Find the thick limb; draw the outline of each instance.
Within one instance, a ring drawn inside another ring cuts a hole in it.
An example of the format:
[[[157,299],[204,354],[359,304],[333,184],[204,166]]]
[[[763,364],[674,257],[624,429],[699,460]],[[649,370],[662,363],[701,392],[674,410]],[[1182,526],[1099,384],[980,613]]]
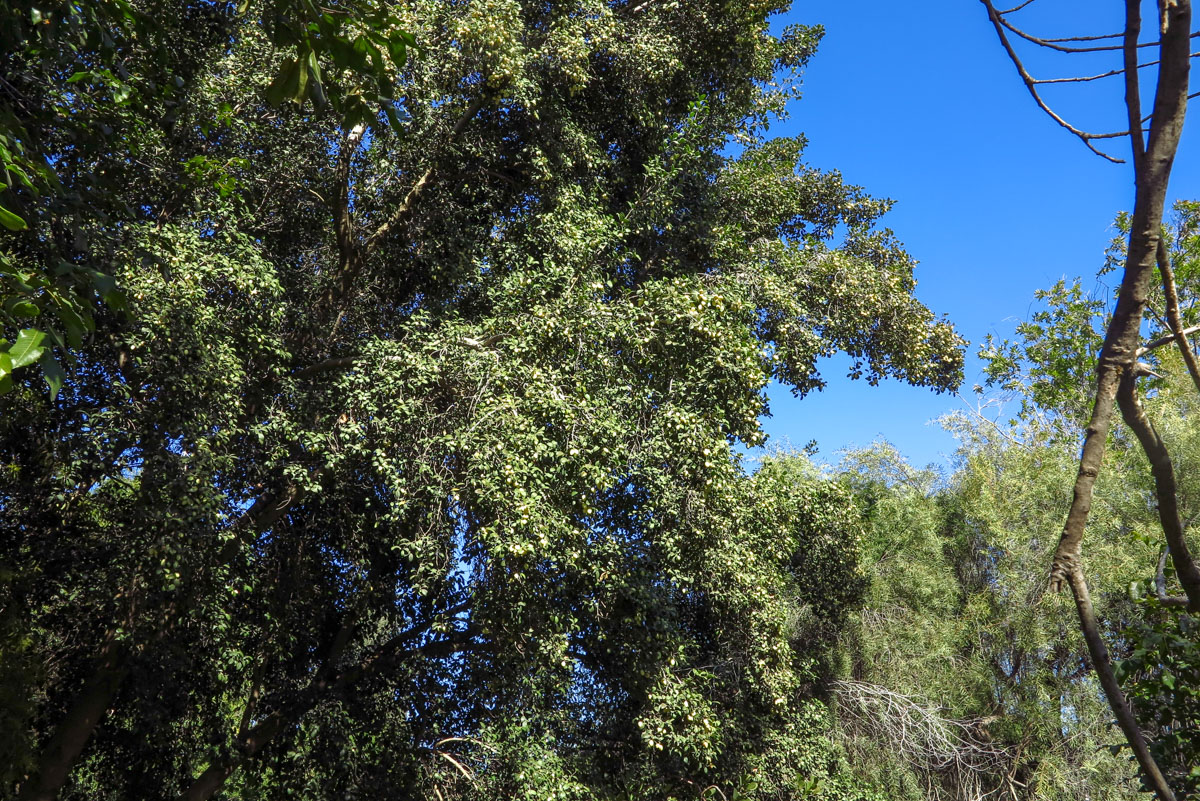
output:
[[[1168,449],[1145,412],[1136,394],[1137,367],[1128,370],[1121,383],[1118,399],[1124,420],[1136,436],[1151,465],[1161,526],[1167,541],[1171,558],[1192,610],[1200,610],[1200,572],[1188,547],[1184,534],[1184,525],[1178,508],[1177,487],[1172,460]]]

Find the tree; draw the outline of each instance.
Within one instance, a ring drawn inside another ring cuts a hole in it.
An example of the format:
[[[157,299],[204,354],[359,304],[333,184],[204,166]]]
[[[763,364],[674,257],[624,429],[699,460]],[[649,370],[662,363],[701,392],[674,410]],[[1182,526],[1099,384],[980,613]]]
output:
[[[1142,553],[1140,577],[1101,575],[1099,586],[1132,587],[1138,613],[1104,626],[1118,655],[1114,673],[1124,686],[1147,738],[1148,749],[1177,794],[1189,798],[1200,775],[1194,768],[1200,755],[1200,723],[1191,700],[1195,688],[1192,672],[1198,647],[1194,615],[1176,586],[1177,578],[1168,563],[1169,547],[1148,533],[1159,527],[1156,482],[1134,430],[1118,423],[1111,434],[1105,469],[1120,491],[1103,498],[1103,507],[1119,510],[1122,534],[1131,552],[1148,543],[1157,549],[1157,555]],[[1084,417],[1088,388],[1081,379],[1089,372],[1087,354],[1096,352],[1108,320],[1109,293],[1082,293],[1078,282],[1067,292],[1060,283],[1053,291],[1039,293],[1049,307],[1034,314],[1033,322],[1018,326],[1018,340],[989,344],[980,352],[988,363],[989,384],[1001,386],[1021,398],[1021,414],[1026,426],[1053,431],[1049,439],[1065,441],[1060,432]],[[1194,397],[1191,376],[1178,352],[1166,347],[1174,342],[1169,323],[1159,311],[1167,301],[1161,289],[1152,290],[1147,302],[1146,330],[1151,341],[1140,352],[1148,393],[1138,401],[1180,469],[1176,495],[1182,520],[1193,521],[1198,488],[1191,479],[1197,432],[1191,420]],[[1197,205],[1192,202],[1178,202],[1165,227],[1166,259],[1181,297],[1192,299],[1196,288]],[[1117,232],[1099,282],[1124,260],[1129,217],[1123,213],[1116,221]],[[1195,311],[1191,302],[1180,309],[1184,330],[1191,328]]]
[[[890,799],[977,801],[984,798],[1039,799],[1133,799],[1139,797],[1136,769],[1110,750],[1110,715],[1087,663],[1087,648],[1061,595],[1043,596],[1037,578],[1054,543],[1058,504],[1067,495],[1062,478],[1071,476],[1075,454],[1072,442],[1044,439],[1032,429],[1043,425],[1040,414],[1020,429],[958,414],[944,421],[961,441],[955,470],[948,477],[912,468],[886,444],[849,455],[838,474],[865,511],[862,565],[871,583],[861,610],[852,614],[842,638],[846,657],[834,685],[838,739],[849,752],[852,773],[879,784]],[[1154,546],[1128,536],[1128,529],[1152,522],[1143,507],[1140,516],[1121,476],[1110,471],[1100,485],[1088,572],[1103,579],[1101,586],[1124,588],[1143,577]],[[1099,594],[1096,611],[1106,631],[1120,631],[1135,613],[1124,591]]]
[[[1096,152],[1095,141],[1128,136],[1135,179],[1135,195],[1121,289],[1096,364],[1096,387],[1068,516],[1052,566],[1050,582],[1054,589],[1071,588],[1093,663],[1115,715],[1139,763],[1148,787],[1166,801],[1175,797],[1147,745],[1113,671],[1097,622],[1082,563],[1082,541],[1112,419],[1117,406],[1151,460],[1164,536],[1170,547],[1171,559],[1193,608],[1200,608],[1200,571],[1191,557],[1177,511],[1176,490],[1170,456],[1141,407],[1137,394],[1138,360],[1147,295],[1157,269],[1163,285],[1172,335],[1200,390],[1200,372],[1181,323],[1178,301],[1161,231],[1169,178],[1187,108],[1191,31],[1191,0],[1162,0],[1152,42],[1142,42],[1141,2],[1127,0],[1124,31],[1110,36],[1049,39],[1033,36],[1016,27],[1009,18],[1029,3],[1001,12],[988,0],[981,0],[1002,44],[1039,107]],[[1123,132],[1099,134],[1078,129],[1053,112],[1041,96],[1040,82],[1027,71],[1009,39],[1010,33],[1038,46],[1068,52],[1094,52],[1099,49],[1121,54],[1121,65],[1110,74],[1124,76],[1127,126]],[[1145,65],[1157,68],[1152,112],[1144,118],[1141,97],[1141,71]],[[1139,49],[1157,46],[1157,58],[1149,65],[1139,64]]]
[[[54,397],[66,376],[54,353],[80,347],[95,327],[94,314],[98,301],[119,312],[127,302],[113,280],[113,231],[145,216],[121,191],[126,175],[111,158],[123,142],[122,131],[155,120],[169,130],[195,90],[193,80],[217,47],[238,31],[226,23],[232,9],[192,4],[84,0],[77,2],[0,2],[0,46],[4,79],[0,84],[0,225],[14,234],[0,251],[0,323],[20,332],[13,342],[0,341],[0,394],[12,389],[11,371],[37,363]],[[273,76],[262,75],[267,98],[276,105],[286,100],[329,107],[351,126],[383,113],[396,125],[395,72],[405,63],[412,36],[400,28],[384,3],[358,0],[322,8],[291,0],[272,0],[252,19],[284,57]],[[213,181],[221,192],[233,191],[227,172],[197,156],[187,164],[195,176]],[[250,2],[237,4],[237,14],[247,13]]]
[[[134,212],[90,240],[130,302],[127,317],[100,309],[91,346],[77,350],[60,394],[47,399],[20,373],[1,405],[5,700],[18,738],[12,780],[25,798],[395,795],[615,798],[731,795],[854,798],[820,732],[828,717],[820,696],[836,631],[863,589],[856,562],[857,512],[844,492],[786,458],[747,475],[738,448],[762,441],[763,387],[772,375],[802,393],[822,386],[816,360],[838,349],[857,358],[856,372],[947,390],[961,379],[961,340],[913,298],[912,260],[878,221],[888,204],[800,163],[804,141],[765,138],[821,33],[808,27],[769,36],[764,4],[428,2],[386,7],[423,50],[396,74],[393,112],[348,120],[343,107],[268,101],[277,75],[349,81],[336,45],[283,55],[258,21],[266,11],[187,3],[153,7],[156,20],[212,19],[203,40],[178,39],[176,56],[194,62],[185,103],[123,109],[120,146],[90,153],[90,170],[60,170],[66,192],[93,172],[112,174],[113,200]],[[63,113],[91,109],[87,93],[64,92]],[[69,164],[76,152],[63,141],[45,151]]]

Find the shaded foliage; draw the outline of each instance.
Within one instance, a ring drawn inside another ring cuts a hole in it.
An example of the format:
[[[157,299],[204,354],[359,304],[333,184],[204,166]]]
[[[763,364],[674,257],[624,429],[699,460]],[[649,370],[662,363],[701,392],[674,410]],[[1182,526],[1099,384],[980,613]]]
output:
[[[854,372],[948,390],[961,379],[961,340],[912,297],[912,261],[878,220],[888,205],[801,163],[802,140],[766,140],[821,32],[813,28],[768,34],[769,3],[429,2],[397,4],[359,18],[379,34],[421,44],[419,58],[381,52],[396,101],[370,118],[349,108],[356,62],[326,35],[352,35],[342,17],[303,28],[268,28],[263,8],[183,3],[131,7],[178,31],[169,58],[189,65],[180,96],[112,107],[38,77],[63,114],[112,114],[113,137],[83,153],[56,139],[45,144],[66,194],[103,172],[114,219],[91,217],[79,264],[108,264],[129,310],[97,310],[92,341],[73,348],[60,392],[48,397],[22,372],[0,404],[4,720],[16,731],[5,780],[27,798],[414,796],[612,798],[860,798],[829,740],[823,690],[837,633],[864,589],[857,556],[858,512],[848,495],[792,457],[773,460],[749,476],[739,454],[762,441],[763,387],[774,376],[802,393],[822,386],[817,359],[842,349],[859,360]],[[130,38],[126,68],[134,82],[153,80],[155,39]],[[378,85],[358,95],[366,106],[388,97]],[[312,99],[318,72],[329,102],[271,102]],[[19,247],[49,247],[50,234],[31,235]],[[280,53],[279,29],[303,40]]]

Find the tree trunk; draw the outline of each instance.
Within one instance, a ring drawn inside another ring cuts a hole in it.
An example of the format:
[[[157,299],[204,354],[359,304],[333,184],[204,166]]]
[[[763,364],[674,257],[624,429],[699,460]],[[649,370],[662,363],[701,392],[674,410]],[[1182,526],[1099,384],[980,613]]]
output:
[[[1093,609],[1082,565],[1082,540],[1121,382],[1135,365],[1140,338],[1140,327],[1157,257],[1168,183],[1186,112],[1189,65],[1190,0],[1177,0],[1163,6],[1160,64],[1149,139],[1143,148],[1140,111],[1136,106],[1136,74],[1126,76],[1136,192],[1125,271],[1116,308],[1108,327],[1097,367],[1097,387],[1092,415],[1087,429],[1071,505],[1051,569],[1051,589],[1061,589],[1068,583],[1074,594],[1082,630],[1097,674],[1113,712],[1135,755],[1147,783],[1162,801],[1174,801],[1174,796],[1152,756],[1116,678]],[[1136,0],[1127,0],[1127,27],[1136,19]]]
[[[104,714],[111,704],[128,671],[128,649],[111,635],[102,649],[98,668],[86,682],[42,751],[36,771],[23,785],[18,795],[19,801],[53,801]]]

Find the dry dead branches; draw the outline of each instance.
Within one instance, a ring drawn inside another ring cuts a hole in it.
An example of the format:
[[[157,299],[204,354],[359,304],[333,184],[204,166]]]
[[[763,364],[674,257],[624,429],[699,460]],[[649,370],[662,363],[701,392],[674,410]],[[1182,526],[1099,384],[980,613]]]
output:
[[[852,735],[884,746],[925,780],[931,798],[941,801],[984,801],[1005,796],[1013,787],[1012,769],[1018,760],[1015,752],[989,741],[983,720],[957,720],[946,716],[936,707],[920,699],[874,684],[856,681],[838,681],[831,685],[846,725]]]

